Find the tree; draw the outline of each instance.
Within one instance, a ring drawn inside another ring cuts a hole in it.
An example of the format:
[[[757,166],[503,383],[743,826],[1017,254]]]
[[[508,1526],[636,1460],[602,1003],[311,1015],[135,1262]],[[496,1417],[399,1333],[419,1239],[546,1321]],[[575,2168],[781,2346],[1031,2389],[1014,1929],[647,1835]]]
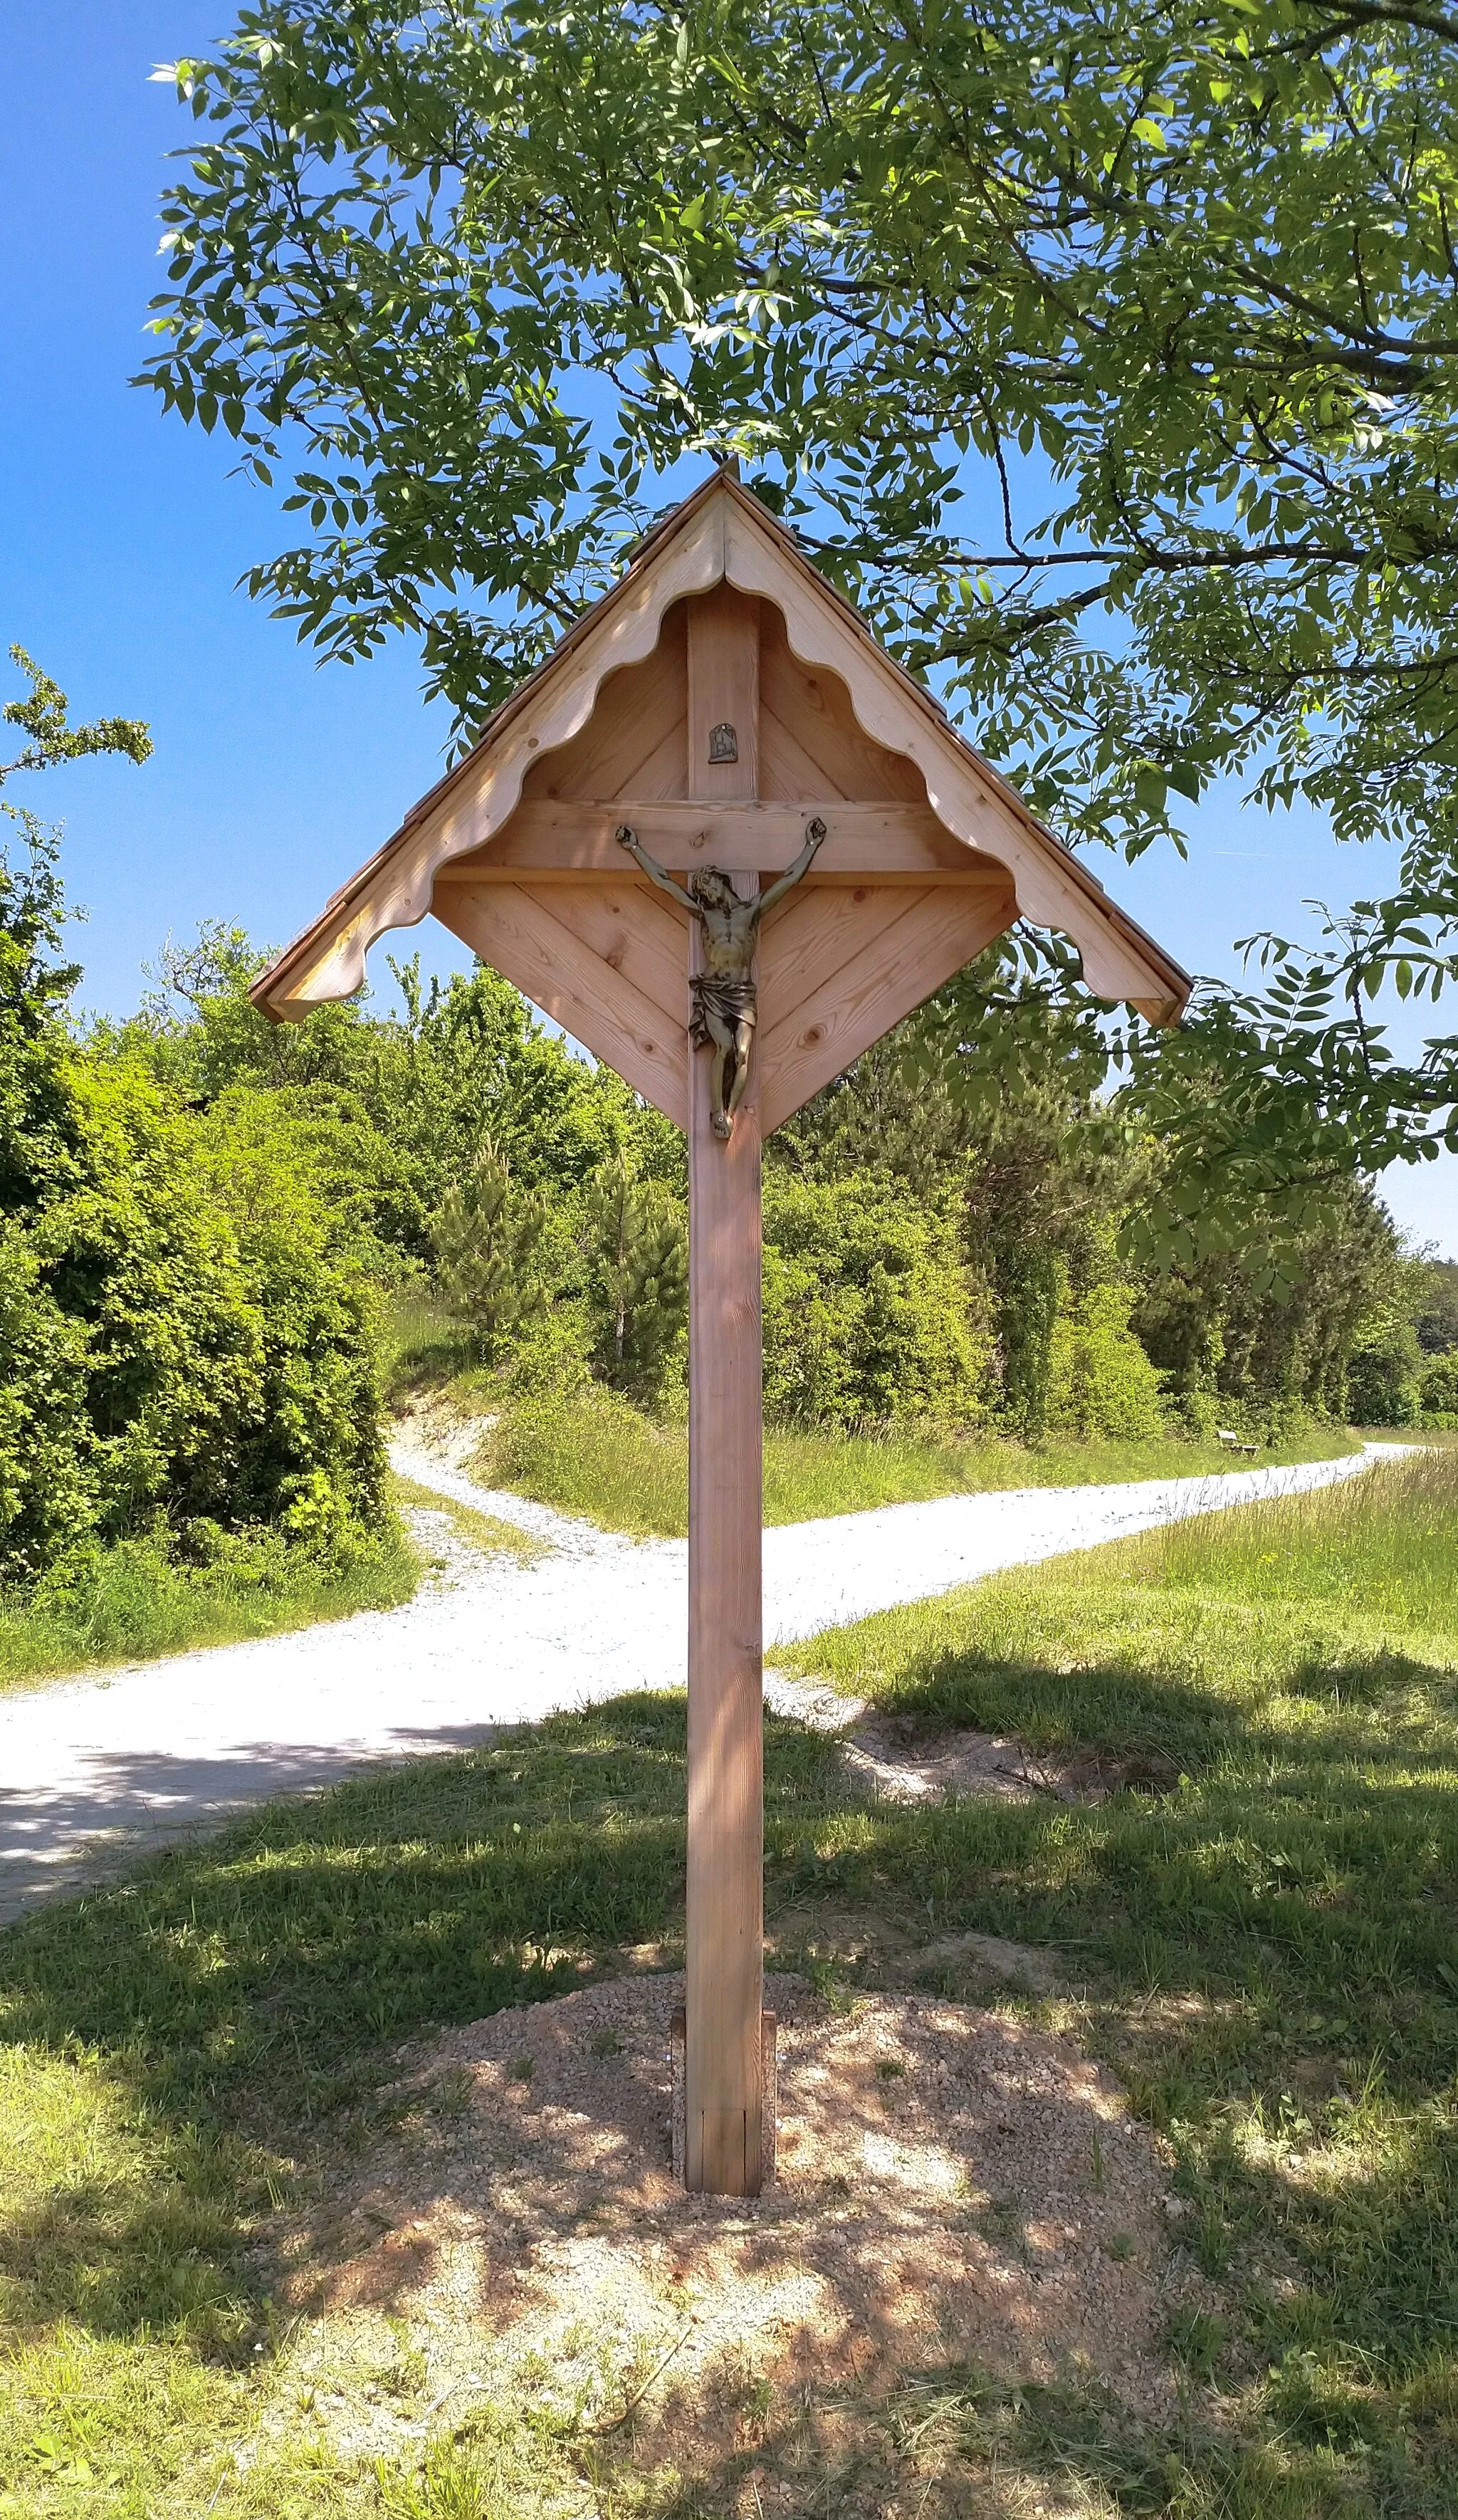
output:
[[[441,1285],[451,1306],[472,1326],[488,1361],[495,1361],[510,1337],[547,1308],[550,1286],[539,1260],[550,1220],[547,1202],[539,1195],[517,1191],[496,1147],[485,1139],[467,1175],[448,1188],[431,1229]]]
[[[265,1524],[325,1552],[356,1536],[384,1510],[374,1309],[353,1246],[362,1239],[340,1184],[320,1197],[306,1177],[321,1115],[287,1111],[283,1095],[255,1096],[249,1108],[175,1093],[137,1053],[150,1032],[79,1049],[66,1021],[78,968],[59,959],[66,911],[56,830],[5,801],[22,849],[0,855],[0,1579],[30,1581],[69,1554],[165,1524],[173,1539],[196,1550]],[[3,713],[31,739],[0,779],[102,751],[148,759],[147,728],[118,718],[72,730],[64,694],[16,649],[32,692]]]
[[[600,1169],[589,1184],[584,1204],[583,1233],[590,1301],[596,1321],[592,1362],[606,1382],[636,1398],[651,1400],[660,1393],[667,1366],[684,1332],[687,1311],[687,1240],[682,1205],[664,1184],[641,1180],[621,1154]]]
[[[1392,1059],[1369,1004],[1380,985],[1437,993],[1458,947],[1458,19],[1414,0],[948,0],[934,12],[854,0],[546,11],[535,0],[256,0],[212,56],[174,68],[199,128],[166,202],[171,260],[149,379],[171,408],[235,436],[244,469],[267,484],[283,465],[307,535],[249,580],[330,654],[359,656],[408,627],[465,736],[552,643],[645,521],[645,481],[685,449],[736,452],[821,567],[863,602],[892,649],[970,713],[976,735],[1071,839],[1144,850],[1216,776],[1238,775],[1269,806],[1304,797],[1346,837],[1395,843],[1396,881],[1333,917],[1312,949],[1272,941],[1265,988],[1214,1012],[1231,1109],[1275,1188],[1458,1144],[1458,1049],[1439,1038],[1411,1065]],[[616,444],[590,469],[581,374],[616,406]],[[1198,1082],[1176,1063],[1168,1094],[1199,1107]]]
[[[1446,1354],[1458,1349],[1458,1264],[1451,1260],[1427,1259],[1421,1264],[1416,1282],[1416,1304],[1414,1326],[1419,1344],[1425,1355]]]
[[[81,968],[59,959],[66,917],[65,891],[59,869],[60,833],[30,809],[5,798],[0,806],[21,845],[14,854],[0,833],[0,1219],[30,1214],[48,1187],[65,1178],[73,1133],[61,1070],[66,1042],[65,1015]],[[140,764],[150,757],[152,745],[146,725],[114,717],[73,730],[66,696],[18,644],[9,652],[30,685],[29,697],[4,704],[3,721],[22,729],[31,739],[13,759],[0,765],[0,788],[16,773],[40,771],[65,761],[98,753],[120,752]]]

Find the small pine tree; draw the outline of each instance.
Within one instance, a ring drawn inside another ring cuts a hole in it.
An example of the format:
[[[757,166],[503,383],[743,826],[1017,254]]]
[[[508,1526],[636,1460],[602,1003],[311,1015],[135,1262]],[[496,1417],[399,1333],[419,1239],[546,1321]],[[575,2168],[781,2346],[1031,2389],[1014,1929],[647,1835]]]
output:
[[[450,1306],[472,1325],[488,1361],[495,1361],[511,1337],[547,1307],[549,1291],[541,1262],[541,1247],[549,1220],[548,1203],[538,1195],[515,1191],[508,1167],[491,1141],[485,1139],[466,1177],[451,1185],[431,1225],[440,1284]]]
[[[584,1212],[584,1242],[595,1316],[594,1368],[611,1387],[647,1399],[661,1389],[665,1369],[683,1330],[687,1301],[687,1238],[678,1203],[663,1185],[637,1179],[628,1161],[621,1156],[602,1168],[589,1190]]]
[[[1053,1378],[1052,1351],[1055,1327],[1066,1296],[1068,1269],[1059,1252],[1032,1239],[1002,1244],[995,1252],[995,1282],[1002,1361],[1003,1416],[1009,1430],[1032,1442],[1041,1437],[1047,1429]]]

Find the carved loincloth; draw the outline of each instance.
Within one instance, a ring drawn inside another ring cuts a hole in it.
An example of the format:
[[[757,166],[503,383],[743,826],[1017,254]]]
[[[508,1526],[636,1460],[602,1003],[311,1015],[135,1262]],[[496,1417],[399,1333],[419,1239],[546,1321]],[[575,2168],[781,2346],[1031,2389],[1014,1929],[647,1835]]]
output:
[[[757,994],[754,980],[729,974],[703,972],[689,976],[691,1004],[689,1038],[697,1047],[717,1047],[707,1019],[710,1010],[731,1034],[741,1022],[753,1026],[757,1020]]]

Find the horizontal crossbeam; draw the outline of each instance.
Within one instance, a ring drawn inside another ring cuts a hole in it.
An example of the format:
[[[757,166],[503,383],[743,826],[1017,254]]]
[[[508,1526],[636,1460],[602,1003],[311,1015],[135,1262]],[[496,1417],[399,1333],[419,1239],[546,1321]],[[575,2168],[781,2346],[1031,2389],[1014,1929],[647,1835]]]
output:
[[[972,849],[950,833],[929,806],[848,803],[839,799],[792,803],[714,802],[618,798],[603,802],[561,800],[522,802],[497,835],[482,847],[442,864],[435,877],[436,890],[460,881],[510,880],[520,875],[622,875],[625,860],[614,833],[626,822],[658,860],[681,870],[711,863],[763,873],[778,872],[798,854],[811,817],[822,819],[828,834],[811,878],[905,881],[907,876],[950,878],[964,883],[985,871],[989,879],[1004,885],[1007,872],[1000,862]]]

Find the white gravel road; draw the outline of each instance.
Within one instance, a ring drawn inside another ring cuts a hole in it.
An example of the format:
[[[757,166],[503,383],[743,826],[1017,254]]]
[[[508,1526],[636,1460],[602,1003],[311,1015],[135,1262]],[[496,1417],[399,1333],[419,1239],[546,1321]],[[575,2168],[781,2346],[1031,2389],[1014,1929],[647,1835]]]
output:
[[[460,1749],[508,1725],[633,1688],[684,1686],[686,1619],[686,1545],[611,1536],[503,1492],[485,1491],[421,1448],[397,1444],[391,1454],[400,1472],[522,1528],[548,1545],[532,1563],[452,1552],[448,1571],[405,1606],[258,1642],[196,1651],[0,1698],[0,1922],[44,1897],[113,1869],[119,1857],[270,1795],[321,1785],[374,1761]],[[934,1595],[1004,1566],[1038,1559],[1241,1501],[1278,1496],[1347,1478],[1365,1466],[1364,1456],[1335,1462],[1197,1478],[954,1497],[771,1530],[765,1534],[766,1645],[787,1642],[875,1610]]]

